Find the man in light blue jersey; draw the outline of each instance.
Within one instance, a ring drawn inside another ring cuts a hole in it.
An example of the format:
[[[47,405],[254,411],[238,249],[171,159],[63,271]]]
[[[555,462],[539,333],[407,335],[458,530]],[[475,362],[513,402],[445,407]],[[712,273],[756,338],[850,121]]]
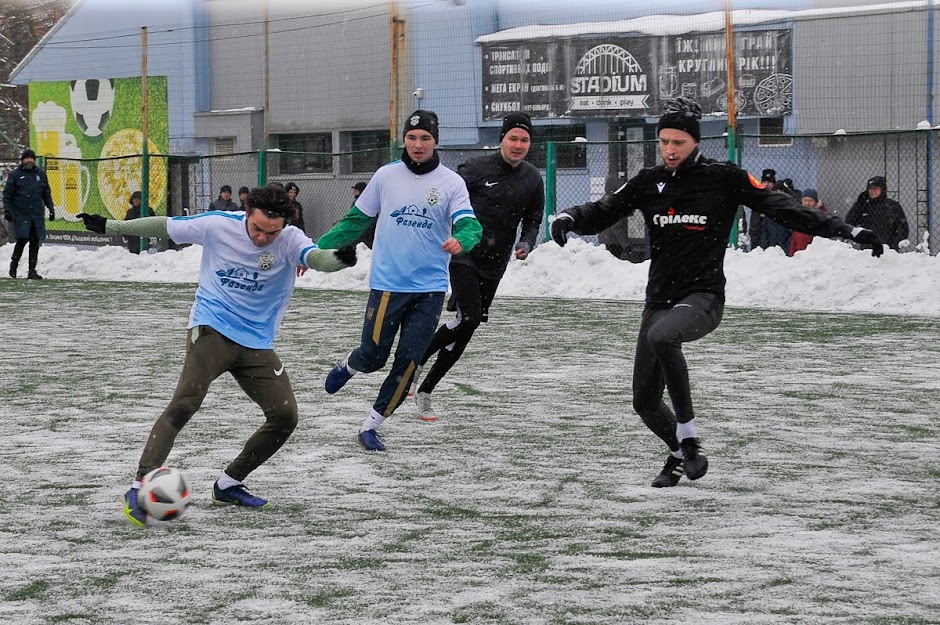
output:
[[[229,464],[213,486],[213,502],[257,508],[267,505],[267,501],[249,493],[242,481],[284,444],[298,423],[297,404],[288,375],[272,344],[295,286],[295,268],[300,265],[322,271],[336,271],[356,263],[355,248],[347,247],[333,251],[320,249],[301,230],[287,224],[294,215],[286,191],[271,185],[249,191],[245,211],[212,211],[185,217],[149,217],[131,221],[108,220],[98,215],[80,214],[86,228],[102,234],[171,238],[177,242],[203,245],[198,286],[188,325],[186,358],[174,396],[154,425],[143,449],[135,479],[124,496],[124,513],[133,524],[144,525],[147,521],[146,511],[138,504],[137,496],[142,476],[164,464],[178,434],[202,404],[211,382],[225,372],[230,372],[245,392],[264,411],[265,421],[246,443],[240,455]]]
[[[431,111],[417,110],[406,119],[402,158],[378,170],[346,216],[317,242],[321,248],[336,248],[354,242],[370,224],[372,218],[377,217],[370,276],[370,294],[366,309],[360,345],[335,365],[326,378],[325,389],[330,394],[337,393],[356,373],[376,371],[385,365],[397,334],[398,343],[392,367],[360,429],[357,442],[368,451],[384,451],[386,447],[376,431],[405,399],[417,366],[424,354],[436,329],[448,284],[448,266],[451,257],[470,250],[481,240],[482,229],[475,216],[464,181],[455,172],[440,164],[435,148],[438,141],[438,117]]]

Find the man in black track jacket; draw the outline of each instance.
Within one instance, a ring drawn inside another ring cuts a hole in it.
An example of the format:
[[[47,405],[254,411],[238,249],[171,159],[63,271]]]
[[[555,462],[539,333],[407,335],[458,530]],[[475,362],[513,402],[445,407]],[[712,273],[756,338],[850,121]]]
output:
[[[642,213],[650,233],[651,261],[644,309],[636,349],[633,377],[633,406],[646,425],[667,444],[671,453],[652,487],[676,486],[683,473],[692,481],[705,475],[708,465],[696,433],[687,366],[682,351],[682,343],[702,338],[717,327],[723,314],[725,281],[722,262],[740,203],[788,228],[814,235],[845,238],[872,247],[872,254],[879,257],[883,250],[882,242],[871,230],[849,226],[833,215],[799,205],[790,195],[764,189],[759,181],[735,164],[707,159],[699,153],[701,111],[697,103],[684,97],[669,101],[657,127],[664,164],[643,170],[615,191],[597,201],[566,209],[551,225],[552,238],[563,247],[568,233],[595,234],[637,209]],[[669,391],[672,411],[663,400],[663,389]]]
[[[489,307],[511,256],[524,261],[535,245],[544,210],[544,188],[542,179],[536,167],[524,161],[530,147],[532,127],[530,117],[523,113],[512,113],[503,120],[500,139],[500,150],[494,154],[471,159],[457,168],[466,183],[475,214],[483,229],[482,241],[469,252],[452,258],[449,267],[451,287],[453,294],[448,310],[456,310],[456,317],[439,327],[422,361],[422,367],[437,352],[438,358],[419,387],[417,373],[412,388],[415,393],[419,419],[433,422],[437,418],[431,403],[431,394],[437,384],[459,359],[480,323],[487,320]],[[520,222],[522,226],[521,237],[517,240]]]

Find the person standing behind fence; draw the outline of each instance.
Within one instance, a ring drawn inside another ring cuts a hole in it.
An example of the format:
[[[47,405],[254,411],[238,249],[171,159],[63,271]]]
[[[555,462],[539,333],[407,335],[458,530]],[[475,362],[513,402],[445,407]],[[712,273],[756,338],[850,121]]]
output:
[[[221,185],[219,197],[210,204],[209,210],[230,212],[231,211],[238,211],[239,207],[232,199],[232,190],[230,185]]]
[[[683,344],[703,338],[717,328],[723,316],[726,278],[722,269],[730,233],[741,203],[790,227],[826,237],[840,237],[872,245],[875,257],[881,253],[881,242],[873,231],[849,226],[833,215],[802,207],[789,195],[768,190],[744,170],[729,162],[724,163],[705,158],[699,151],[701,109],[695,101],[683,97],[668,102],[656,128],[664,164],[642,170],[615,191],[598,200],[564,210],[551,225],[552,239],[564,247],[568,233],[594,234],[634,211],[641,211],[651,235],[651,256],[645,306],[638,331],[632,383],[633,407],[648,428],[667,445],[670,453],[660,474],[651,482],[653,487],[675,487],[684,473],[692,481],[705,475],[709,466],[697,433],[687,363],[682,350]],[[672,409],[663,400],[667,389]]]
[[[372,218],[370,224],[356,240],[357,244],[361,242],[371,249],[373,245],[377,220],[377,218]],[[350,208],[355,207],[357,201],[367,186],[367,182],[361,181],[356,183],[351,187],[353,195],[353,201]]]
[[[123,220],[128,221],[141,218],[142,199],[142,195],[141,191],[134,191],[129,198],[130,206]],[[141,238],[136,236],[125,236],[124,239],[129,251],[134,254],[138,254],[142,251],[140,246]]]
[[[377,371],[386,364],[397,334],[398,344],[392,366],[356,436],[360,445],[368,451],[382,451],[386,448],[377,430],[405,399],[417,366],[425,353],[437,326],[448,285],[448,264],[451,257],[470,250],[480,241],[481,227],[475,216],[464,181],[457,173],[442,165],[435,149],[439,137],[437,115],[432,111],[416,110],[406,118],[403,134],[404,148],[401,159],[379,168],[356,204],[317,244],[324,249],[350,244],[366,229],[372,217],[378,217],[370,277],[370,290],[359,345],[333,366],[327,375],[324,386],[327,393],[336,394],[356,373]]]
[[[438,357],[414,394],[419,418],[431,422],[437,419],[431,400],[431,395],[437,384],[458,361],[481,322],[487,322],[489,309],[501,279],[512,256],[523,261],[535,246],[544,211],[544,184],[537,168],[524,161],[531,145],[532,125],[529,116],[524,113],[511,113],[504,118],[500,136],[500,149],[496,153],[470,159],[458,167],[458,172],[465,181],[474,210],[483,231],[481,242],[469,252],[451,258],[449,268],[452,297],[448,310],[456,310],[456,317],[438,328],[420,364],[424,366],[436,353]],[[521,237],[516,238],[521,223]],[[420,368],[415,377],[415,386],[420,372]]]
[[[247,207],[246,202],[250,190],[247,186],[243,186],[238,189],[239,205],[239,210],[246,210]]]
[[[815,237],[812,235],[796,231],[792,232],[789,252],[788,256],[793,256],[796,252],[805,250]],[[807,188],[801,192],[801,204],[805,207],[818,209],[826,213],[827,209],[823,202],[819,201],[817,191],[811,188]]]
[[[288,224],[293,225],[303,231],[305,231],[305,228],[302,204],[296,199],[299,194],[299,186],[293,182],[288,182],[285,187],[293,209],[294,209],[295,217],[290,220]]]
[[[179,433],[201,406],[211,383],[224,373],[230,373],[245,393],[261,408],[265,420],[245,444],[240,454],[226,467],[212,487],[213,502],[255,508],[265,507],[268,501],[249,492],[242,481],[279,450],[293,432],[298,422],[297,403],[287,371],[272,345],[295,287],[294,273],[296,262],[320,271],[337,271],[356,263],[356,249],[349,247],[335,251],[320,250],[307,236],[286,224],[292,213],[285,191],[269,186],[250,191],[245,212],[210,212],[188,217],[151,217],[124,222],[84,213],[78,215],[88,230],[111,235],[155,236],[203,246],[196,298],[189,316],[185,361],[172,398],[152,427],[141,454],[136,475],[123,500],[125,517],[135,525],[145,525],[147,518],[137,499],[141,477],[164,464]]]
[[[27,149],[22,152],[19,166],[8,175],[3,192],[4,219],[13,223],[13,233],[16,241],[11,258],[9,272],[10,278],[16,278],[19,263],[25,247],[29,243],[27,279],[34,280],[42,279],[37,270],[39,248],[46,235],[44,217],[47,209],[50,221],[55,219],[54,207],[49,183],[45,172],[36,165],[36,156],[33,150]]]
[[[881,176],[874,176],[868,180],[866,191],[861,192],[844,220],[849,224],[872,230],[892,249],[899,252],[902,242],[905,249],[908,245],[909,226],[903,209],[899,203],[887,197],[886,177]]]

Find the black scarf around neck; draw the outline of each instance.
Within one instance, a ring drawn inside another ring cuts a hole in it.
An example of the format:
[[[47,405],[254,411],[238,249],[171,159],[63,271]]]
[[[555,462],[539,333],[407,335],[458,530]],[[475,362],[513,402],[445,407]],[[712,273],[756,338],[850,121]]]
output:
[[[422,175],[431,172],[439,166],[440,160],[436,149],[430,160],[422,163],[416,162],[407,155],[407,150],[403,149],[401,159],[409,170],[418,175]]]

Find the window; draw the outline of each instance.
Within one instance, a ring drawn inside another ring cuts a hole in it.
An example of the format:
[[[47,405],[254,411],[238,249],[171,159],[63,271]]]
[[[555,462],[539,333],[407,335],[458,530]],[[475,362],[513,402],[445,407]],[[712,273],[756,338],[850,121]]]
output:
[[[229,137],[224,138],[216,138],[214,144],[214,151],[215,155],[233,155],[235,151],[235,138]]]
[[[276,135],[274,143],[280,151],[287,153],[277,155],[277,164],[274,169],[278,174],[333,173],[332,154],[332,133],[321,133]]]
[[[758,121],[758,146],[791,146],[793,142],[792,137],[784,134],[784,121],[783,117],[776,117],[772,118],[760,118]]]
[[[528,154],[526,160],[542,170],[546,168],[547,141],[556,141],[556,160],[558,169],[577,169],[586,167],[586,150],[584,145],[580,143],[572,143],[576,137],[584,137],[586,133],[585,124],[577,125],[553,126],[533,126],[533,132],[532,145]]]
[[[343,174],[370,174],[389,162],[389,133],[388,129],[378,130],[351,131],[343,133],[343,141],[344,151],[351,153],[344,160]]]

